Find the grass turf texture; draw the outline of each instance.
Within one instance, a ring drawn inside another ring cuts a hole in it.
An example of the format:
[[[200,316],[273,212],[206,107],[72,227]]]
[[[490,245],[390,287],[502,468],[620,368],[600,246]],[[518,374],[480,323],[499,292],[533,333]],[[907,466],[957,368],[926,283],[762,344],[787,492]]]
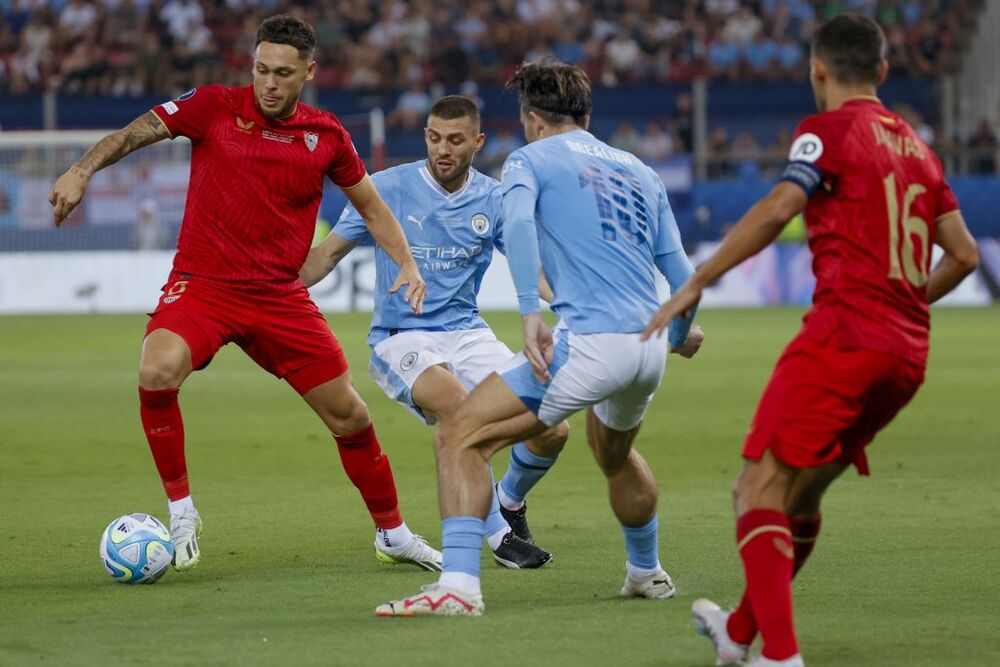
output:
[[[738,470],[741,440],[761,389],[780,350],[797,328],[797,310],[704,311],[707,345],[693,362],[674,357],[638,442],[660,482],[661,554],[681,593],[671,601],[619,600],[625,557],[620,530],[607,506],[604,481],[593,463],[577,416],[566,453],[531,497],[530,519],[540,544],[556,553],[553,564],[541,571],[511,572],[482,561],[488,613],[481,619],[376,619],[371,612],[382,601],[414,593],[434,576],[412,568],[379,566],[373,557],[370,519],[341,469],[333,442],[302,400],[230,346],[181,391],[193,492],[205,522],[202,566],[189,573],[170,572],[155,586],[133,587],[114,584],[98,563],[97,540],[111,518],[133,510],[168,519],[160,486],[138,423],[135,369],[144,317],[118,316],[0,318],[0,664],[172,664],[711,665],[710,646],[690,629],[690,602],[699,595],[732,604],[740,594],[741,570],[734,547],[728,488]],[[1000,549],[997,379],[1000,375],[1000,309],[935,310],[932,359],[927,382],[915,401],[870,449],[874,477],[868,481],[849,473],[829,494],[820,545],[796,585],[799,636],[809,665],[938,665],[999,663],[997,553]],[[365,315],[329,317],[346,348],[361,394],[369,401],[381,440],[394,463],[406,522],[440,545],[430,431],[385,399],[366,374]],[[517,345],[518,323],[511,313],[491,316],[500,336]],[[497,459],[498,477],[507,464],[504,454]]]

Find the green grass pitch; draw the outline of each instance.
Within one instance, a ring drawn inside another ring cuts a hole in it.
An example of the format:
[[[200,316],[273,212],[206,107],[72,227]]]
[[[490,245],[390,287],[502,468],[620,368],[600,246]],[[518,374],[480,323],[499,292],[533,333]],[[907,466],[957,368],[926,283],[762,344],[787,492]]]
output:
[[[140,316],[0,317],[0,665],[278,665],[711,665],[710,646],[690,629],[690,602],[703,594],[730,605],[740,593],[741,571],[734,546],[728,487],[738,471],[741,441],[761,389],[782,346],[796,330],[800,310],[706,311],[699,317],[708,337],[700,357],[690,361],[674,357],[637,444],[656,472],[660,488],[661,556],[681,592],[673,601],[618,600],[625,557],[620,531],[607,505],[604,482],[586,447],[578,416],[565,456],[531,496],[530,520],[539,542],[556,554],[551,566],[532,572],[505,571],[483,558],[487,613],[482,619],[376,619],[372,609],[387,599],[413,593],[434,576],[414,569],[380,567],[371,554],[371,521],[341,469],[331,437],[291,389],[259,370],[234,347],[224,349],[207,371],[194,375],[182,392],[193,492],[204,519],[203,563],[190,573],[169,572],[156,586],[132,587],[114,584],[100,566],[97,549],[101,529],[116,515],[139,510],[167,519],[162,492],[138,423],[135,370],[145,318]],[[874,475],[870,480],[847,474],[826,499],[824,529],[816,554],[795,585],[800,640],[809,665],[1000,665],[998,557],[1000,546],[1000,308],[935,310],[932,359],[925,388],[870,449]],[[349,355],[358,388],[370,404],[381,440],[392,459],[407,523],[440,544],[430,432],[382,396],[366,374],[366,316],[329,316]],[[519,331],[515,314],[490,316],[500,335],[516,346]],[[498,476],[506,466],[505,454],[496,460]]]

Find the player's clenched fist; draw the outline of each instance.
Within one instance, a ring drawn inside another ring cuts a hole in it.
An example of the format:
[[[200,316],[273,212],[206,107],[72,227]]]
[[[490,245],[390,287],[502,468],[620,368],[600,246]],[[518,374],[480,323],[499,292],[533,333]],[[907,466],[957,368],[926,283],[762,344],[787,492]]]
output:
[[[48,200],[53,207],[54,223],[58,228],[81,201],[89,182],[89,176],[81,169],[74,165],[57,180],[50,191]]]
[[[671,346],[670,351],[686,358],[691,358],[698,352],[704,340],[704,333],[700,326],[694,324],[690,330],[688,335],[683,344],[677,347]]]

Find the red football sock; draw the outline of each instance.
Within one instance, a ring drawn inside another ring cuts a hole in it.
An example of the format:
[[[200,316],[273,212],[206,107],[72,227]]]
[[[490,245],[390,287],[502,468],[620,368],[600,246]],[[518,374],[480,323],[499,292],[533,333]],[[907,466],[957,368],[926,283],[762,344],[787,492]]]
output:
[[[384,529],[396,528],[403,523],[398,504],[397,492],[388,457],[382,451],[374,431],[373,425],[369,424],[365,429],[353,434],[335,436],[344,470],[359,491],[377,527]]]
[[[821,515],[817,514],[813,517],[802,519],[789,517],[790,522],[794,555],[793,578],[800,570],[810,555],[817,540],[821,525]],[[727,625],[727,631],[731,639],[739,643],[748,645],[752,643],[758,631],[748,593],[745,592],[739,604],[730,616]]]
[[[156,390],[150,390],[139,386],[140,410],[141,421],[163,486],[169,499],[173,501],[181,499],[190,495],[184,449],[184,433],[182,417],[177,398],[179,389],[175,388]]]
[[[753,612],[753,617],[764,639],[762,655],[771,660],[783,660],[799,653],[794,631],[791,586],[794,558],[789,519],[785,513],[773,510],[751,510],[738,519],[737,536],[747,584],[747,591]]]

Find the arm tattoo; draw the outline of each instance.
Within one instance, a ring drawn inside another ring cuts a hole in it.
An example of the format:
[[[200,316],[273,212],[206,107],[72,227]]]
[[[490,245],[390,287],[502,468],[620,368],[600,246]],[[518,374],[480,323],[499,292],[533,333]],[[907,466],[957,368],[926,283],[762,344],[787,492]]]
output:
[[[72,167],[88,176],[95,172],[116,162],[132,152],[170,136],[166,127],[156,114],[151,111],[133,121],[123,129],[108,135],[90,149]]]

